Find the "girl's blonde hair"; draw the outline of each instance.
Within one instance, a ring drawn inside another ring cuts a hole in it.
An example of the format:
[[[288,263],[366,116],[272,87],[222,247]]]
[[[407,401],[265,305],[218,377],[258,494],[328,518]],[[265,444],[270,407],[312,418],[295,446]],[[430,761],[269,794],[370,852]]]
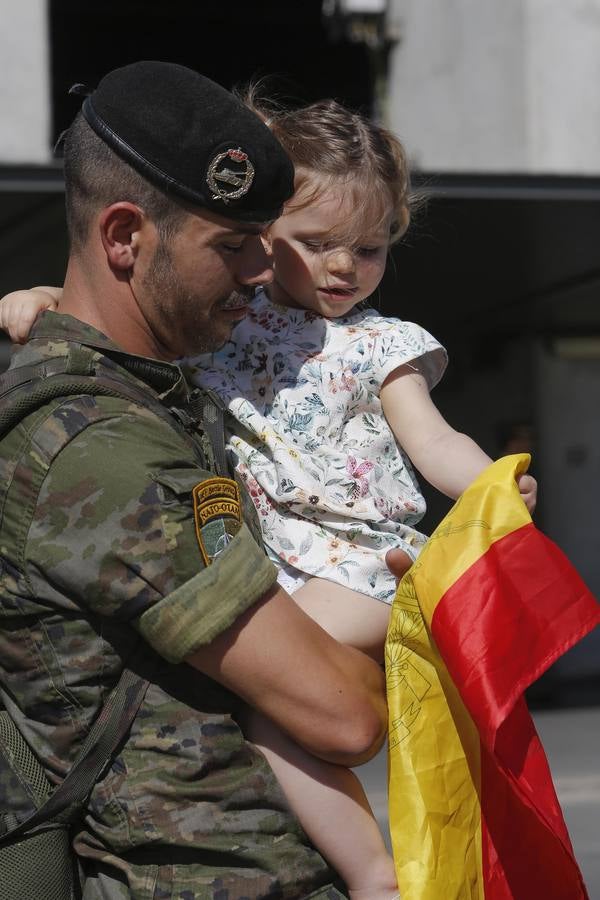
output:
[[[353,194],[354,216],[344,226],[344,236],[352,242],[357,242],[367,222],[369,226],[378,225],[392,209],[390,243],[397,241],[404,235],[410,220],[410,177],[406,154],[400,140],[388,130],[362,115],[352,112],[333,100],[322,100],[297,109],[286,110],[257,97],[257,88],[250,88],[241,98],[269,126],[292,160],[296,169],[296,191],[302,187],[309,175],[318,175],[318,186],[301,205],[311,202],[331,182],[342,180]]]

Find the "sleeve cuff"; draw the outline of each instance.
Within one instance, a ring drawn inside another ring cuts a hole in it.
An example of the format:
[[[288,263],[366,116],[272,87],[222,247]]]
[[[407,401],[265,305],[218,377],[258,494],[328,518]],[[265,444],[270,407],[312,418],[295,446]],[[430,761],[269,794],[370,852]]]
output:
[[[388,376],[403,365],[413,365],[424,377],[430,391],[436,386],[441,379],[447,365],[447,354],[444,347],[439,346],[431,348],[424,348],[412,354],[406,354],[399,357],[390,356],[380,368],[380,380],[382,384]]]
[[[231,544],[213,563],[154,605],[138,619],[137,628],[148,643],[166,660],[177,664],[201,646],[208,644],[235,622],[238,617],[264,595],[276,580],[276,569],[256,543],[247,527],[243,525]]]

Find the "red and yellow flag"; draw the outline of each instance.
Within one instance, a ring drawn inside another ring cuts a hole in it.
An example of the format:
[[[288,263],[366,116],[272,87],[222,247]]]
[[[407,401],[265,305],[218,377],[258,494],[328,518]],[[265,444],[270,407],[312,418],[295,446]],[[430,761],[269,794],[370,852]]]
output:
[[[519,494],[515,478],[528,467],[528,456],[507,456],[488,467],[457,501],[400,584],[393,608],[386,646],[386,664],[390,726],[389,812],[392,843],[402,900],[584,900],[587,895],[555,793],[547,761],[523,697],[523,692],[552,662],[600,622],[600,607],[562,552],[534,526]]]

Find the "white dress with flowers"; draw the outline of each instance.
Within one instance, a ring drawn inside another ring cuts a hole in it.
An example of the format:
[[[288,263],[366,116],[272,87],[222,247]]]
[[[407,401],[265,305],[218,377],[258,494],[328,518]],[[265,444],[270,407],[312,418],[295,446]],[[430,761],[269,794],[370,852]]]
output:
[[[426,510],[411,464],[397,444],[382,412],[379,393],[385,378],[402,364],[412,364],[424,375],[430,388],[442,377],[447,356],[438,342],[419,325],[381,316],[370,308],[330,321],[310,311],[286,308],[271,303],[261,290],[246,317],[234,330],[233,339],[217,352],[189,360],[187,373],[193,383],[210,388],[221,396],[238,423],[229,441],[238,459],[238,468],[258,509],[265,543],[271,558],[308,574],[325,578],[391,603],[396,585],[383,560],[389,548],[400,547],[414,559],[427,539],[414,527]]]

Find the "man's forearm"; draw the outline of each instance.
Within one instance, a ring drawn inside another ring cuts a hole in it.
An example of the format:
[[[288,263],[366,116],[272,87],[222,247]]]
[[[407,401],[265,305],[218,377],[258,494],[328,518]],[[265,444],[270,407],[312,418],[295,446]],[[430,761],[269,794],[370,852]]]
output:
[[[331,762],[347,765],[357,765],[369,759],[381,747],[387,728],[384,676],[379,666],[359,651],[339,644],[305,614],[280,587],[270,591],[209,645],[198,650],[187,658],[188,663],[231,689],[257,710],[267,716],[309,752]]]

